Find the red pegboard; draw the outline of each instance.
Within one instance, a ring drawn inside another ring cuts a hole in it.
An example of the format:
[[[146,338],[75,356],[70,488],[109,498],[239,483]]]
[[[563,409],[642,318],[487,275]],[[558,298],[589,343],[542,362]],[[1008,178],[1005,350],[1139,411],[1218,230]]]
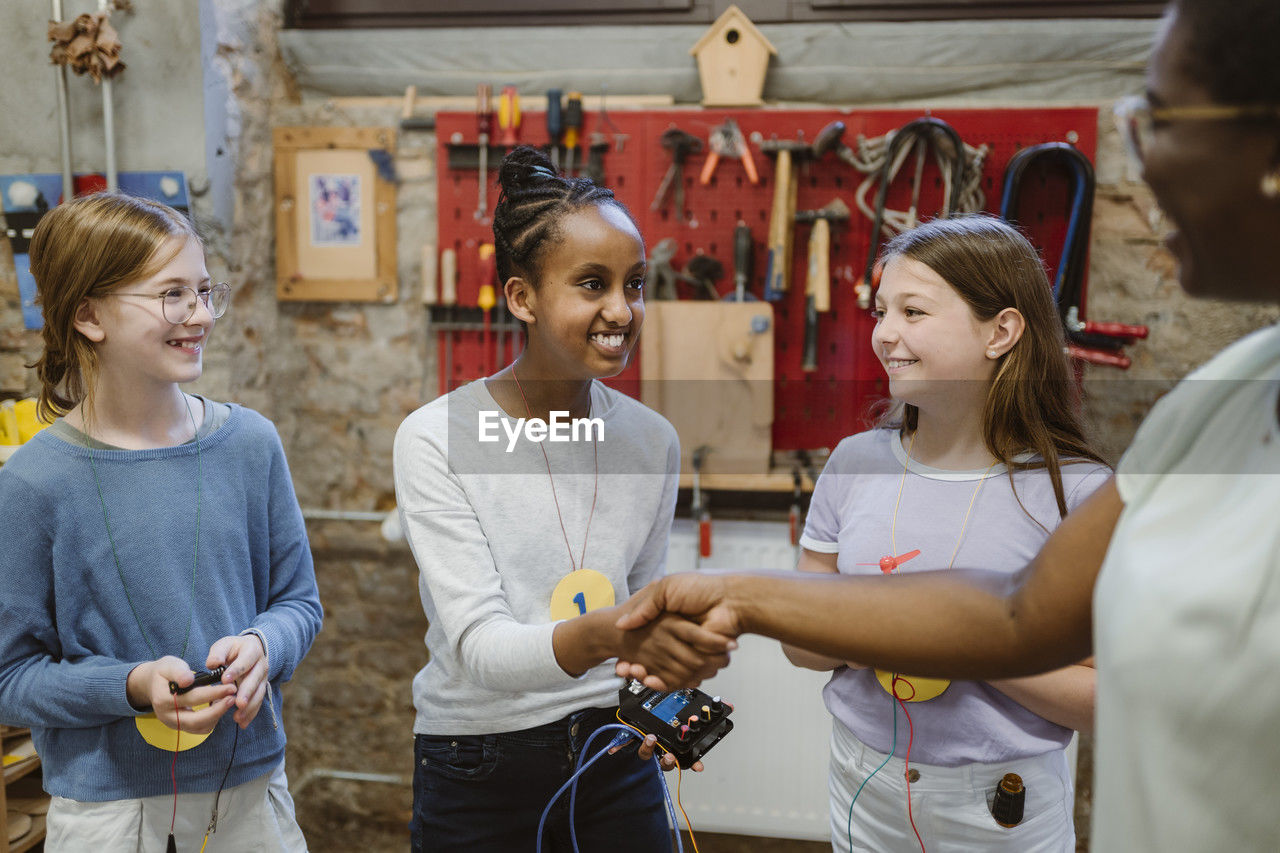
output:
[[[697,182],[706,153],[690,156],[684,170],[686,217],[678,222],[670,193],[662,211],[649,208],[670,159],[657,140],[671,125],[704,139],[726,118],[734,117],[748,138],[756,131],[768,138],[812,140],[823,126],[838,118],[846,124],[845,143],[855,147],[858,135],[877,137],[923,115],[919,110],[710,110],[672,109],[609,113],[617,132],[628,135],[621,153],[612,144],[605,158],[605,183],[633,213],[650,248],[669,236],[680,244],[673,265],[678,269],[699,251],[722,261],[727,273],[719,283],[722,294],[731,291],[733,231],[740,219],[751,226],[756,247],[752,288],[758,297],[765,273],[767,227],[773,195],[774,160],[751,146],[761,183],[749,184],[740,161],[722,160],[710,185]],[[857,211],[852,195],[865,176],[830,154],[799,170],[797,210],[820,208],[839,195],[854,212],[848,225],[833,225],[831,251],[831,313],[820,316],[818,371],[806,374],[801,368],[804,319],[804,276],[809,225],[796,226],[790,288],[776,308],[774,450],[829,448],[862,426],[868,402],[884,394],[883,373],[869,346],[873,320],[857,306],[853,287],[863,273],[872,223]],[[1097,109],[956,109],[929,112],[952,125],[968,145],[989,145],[982,184],[987,210],[998,213],[1004,166],[1018,149],[1043,142],[1070,141],[1092,161],[1096,150]],[[458,304],[474,307],[479,287],[478,245],[493,241],[489,222],[476,220],[477,169],[449,169],[449,142],[476,143],[474,113],[438,113],[438,246],[458,251]],[[1044,255],[1051,279],[1065,238],[1070,187],[1067,178],[1038,167],[1025,177],[1020,207],[1024,227]],[[448,387],[482,376],[494,356],[478,332],[456,332]],[[930,156],[920,199],[921,216],[930,218],[942,203],[942,181]],[[908,204],[914,159],[903,167],[889,194],[888,208],[904,209]],[[543,113],[524,114],[522,141],[536,145],[547,144]],[[633,394],[638,392],[638,366],[634,364],[611,384]],[[496,162],[490,163],[488,196],[490,211],[497,198]],[[583,138],[599,128],[596,114],[586,116]]]

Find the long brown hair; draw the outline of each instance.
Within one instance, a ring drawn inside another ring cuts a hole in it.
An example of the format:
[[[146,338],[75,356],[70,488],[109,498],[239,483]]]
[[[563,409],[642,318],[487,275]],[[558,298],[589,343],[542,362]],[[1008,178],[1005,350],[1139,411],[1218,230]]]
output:
[[[1080,418],[1078,393],[1064,349],[1064,331],[1041,260],[1032,244],[1016,229],[999,218],[980,214],[932,221],[895,237],[885,247],[880,264],[896,257],[910,258],[928,267],[953,287],[979,321],[988,321],[1008,307],[1020,311],[1026,323],[1021,339],[1001,357],[983,408],[984,442],[989,452],[1006,466],[1012,483],[1013,471],[1044,467],[1049,473],[1060,512],[1065,517],[1067,509],[1060,468],[1063,459],[1083,459],[1106,464],[1086,439]],[[918,427],[918,408],[900,401],[892,401],[878,420],[878,426],[900,428],[911,434]],[[1019,462],[1017,456],[1030,452],[1034,458]]]
[[[37,285],[37,295],[44,321],[42,336],[45,351],[33,366],[42,385],[36,410],[43,421],[51,421],[84,402],[86,411],[92,407],[91,395],[99,366],[95,347],[75,329],[76,313],[85,300],[100,297],[118,287],[153,275],[181,249],[181,245],[172,246],[176,237],[199,239],[191,222],[179,212],[163,204],[118,193],[103,192],[78,198],[56,207],[40,219],[30,243],[30,268]]]

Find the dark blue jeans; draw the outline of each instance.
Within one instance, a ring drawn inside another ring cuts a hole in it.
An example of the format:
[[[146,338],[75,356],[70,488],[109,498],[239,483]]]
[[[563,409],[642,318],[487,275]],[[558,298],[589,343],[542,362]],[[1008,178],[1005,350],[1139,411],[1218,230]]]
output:
[[[415,735],[414,812],[410,826],[413,853],[456,851],[468,853],[517,853],[536,850],[538,821],[552,796],[569,779],[590,735],[600,726],[615,721],[613,709],[587,709],[549,724],[515,732],[461,736]],[[673,849],[662,788],[653,761],[640,761],[635,755],[635,739],[617,753],[601,757],[580,777],[573,816],[580,853],[659,853]],[[569,791],[564,792],[551,809],[544,828],[541,850],[551,853],[571,850],[569,819]],[[609,743],[617,732],[608,730],[594,739],[584,763]]]

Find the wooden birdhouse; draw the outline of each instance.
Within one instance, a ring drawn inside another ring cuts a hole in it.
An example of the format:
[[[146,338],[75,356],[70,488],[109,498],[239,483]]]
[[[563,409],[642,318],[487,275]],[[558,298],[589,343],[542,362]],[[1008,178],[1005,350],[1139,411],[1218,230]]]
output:
[[[752,106],[761,104],[765,75],[770,55],[777,55],[777,51],[745,14],[735,5],[731,5],[713,24],[690,51],[697,61],[703,94],[702,104],[709,107]]]

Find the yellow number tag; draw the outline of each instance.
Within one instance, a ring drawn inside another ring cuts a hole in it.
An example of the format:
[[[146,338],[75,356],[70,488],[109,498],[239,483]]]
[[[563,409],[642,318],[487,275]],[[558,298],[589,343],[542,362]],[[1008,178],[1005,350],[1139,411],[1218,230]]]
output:
[[[179,731],[171,728],[160,722],[154,713],[148,713],[135,718],[135,724],[144,740],[152,746],[165,751],[176,752],[188,750],[204,742],[210,734],[194,734],[185,730]],[[190,710],[200,710],[209,707],[208,702],[194,707]]]
[[[613,606],[615,602],[614,590],[611,582],[601,573],[588,569],[581,569],[568,574],[558,583],[552,594],[550,608],[551,618],[558,621],[571,619],[596,609]]]
[[[942,694],[949,686],[951,680],[910,676],[906,676],[877,669],[876,677],[885,691],[905,702],[921,702],[930,700]]]

